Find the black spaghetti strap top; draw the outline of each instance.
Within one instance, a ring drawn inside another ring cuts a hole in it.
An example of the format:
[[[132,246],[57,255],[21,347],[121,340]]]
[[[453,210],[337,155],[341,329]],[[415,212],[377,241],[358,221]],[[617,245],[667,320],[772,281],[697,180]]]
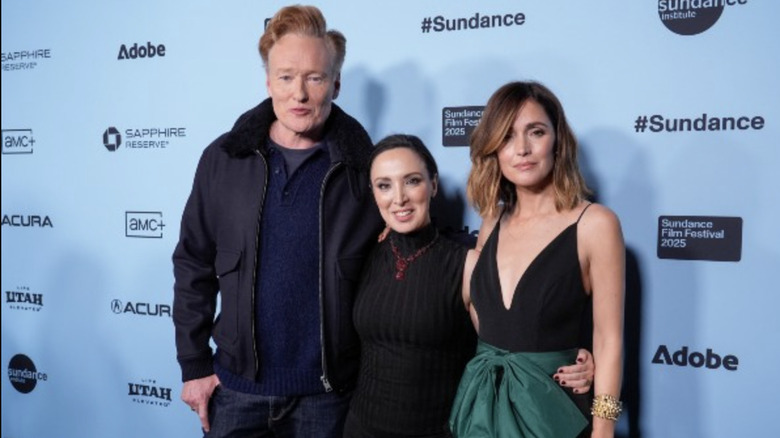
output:
[[[475,266],[471,281],[471,298],[479,319],[479,338],[496,347],[513,352],[535,352],[556,351],[583,346],[583,328],[588,326],[589,318],[586,313],[590,299],[584,288],[577,248],[577,224],[590,204],[582,212],[576,221],[567,227],[546,246],[531,263],[516,285],[514,294],[509,310],[503,303],[496,259],[500,223],[500,219],[487,241]]]

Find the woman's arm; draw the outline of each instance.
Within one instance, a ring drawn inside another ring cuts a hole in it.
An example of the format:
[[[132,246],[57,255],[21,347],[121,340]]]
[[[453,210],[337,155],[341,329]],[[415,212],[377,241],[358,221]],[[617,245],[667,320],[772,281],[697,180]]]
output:
[[[586,262],[586,287],[591,291],[593,303],[593,353],[596,366],[594,381],[595,396],[610,396],[617,400],[620,395],[622,375],[623,328],[625,278],[625,246],[619,221],[616,215],[608,208],[594,204],[580,223],[582,233],[580,234]],[[594,415],[593,424],[593,437],[614,437],[615,421]]]

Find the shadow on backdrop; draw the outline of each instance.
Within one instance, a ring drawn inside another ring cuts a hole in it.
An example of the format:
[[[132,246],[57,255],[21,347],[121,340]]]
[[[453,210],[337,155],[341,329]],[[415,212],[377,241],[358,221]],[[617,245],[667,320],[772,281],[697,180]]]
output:
[[[475,247],[478,229],[471,229],[465,224],[466,212],[469,207],[464,195],[464,191],[457,188],[457,184],[450,182],[445,178],[441,177],[439,183],[439,190],[437,196],[432,200],[431,209],[432,222],[445,236],[470,248]],[[447,187],[451,187],[448,191]]]

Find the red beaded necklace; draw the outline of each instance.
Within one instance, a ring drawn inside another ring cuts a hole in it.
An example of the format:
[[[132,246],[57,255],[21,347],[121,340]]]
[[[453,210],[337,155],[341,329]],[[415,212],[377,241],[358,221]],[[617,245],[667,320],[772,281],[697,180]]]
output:
[[[394,277],[398,281],[405,279],[405,271],[412,262],[422,255],[434,244],[438,237],[438,233],[437,232],[433,239],[427,244],[409,256],[403,257],[391,237],[390,241],[391,249],[395,259],[395,264],[396,272]]]

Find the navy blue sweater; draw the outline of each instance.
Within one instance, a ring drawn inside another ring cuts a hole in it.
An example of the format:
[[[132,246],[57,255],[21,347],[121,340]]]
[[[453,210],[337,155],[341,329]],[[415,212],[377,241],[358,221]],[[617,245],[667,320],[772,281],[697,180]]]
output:
[[[288,177],[283,154],[272,146],[269,150],[269,178],[260,228],[259,257],[255,306],[257,348],[261,359],[258,381],[250,381],[218,368],[218,374],[225,387],[242,392],[267,395],[292,396],[324,392],[322,382],[319,284],[319,207],[321,186],[330,165],[330,158],[325,148],[321,148],[305,160],[292,174]]]

